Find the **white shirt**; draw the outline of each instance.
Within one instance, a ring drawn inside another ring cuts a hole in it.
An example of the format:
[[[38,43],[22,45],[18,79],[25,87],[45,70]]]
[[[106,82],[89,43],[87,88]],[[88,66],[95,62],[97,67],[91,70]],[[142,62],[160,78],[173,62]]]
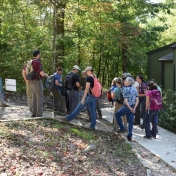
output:
[[[136,80],[135,82],[132,86],[136,88],[139,87],[139,84]]]

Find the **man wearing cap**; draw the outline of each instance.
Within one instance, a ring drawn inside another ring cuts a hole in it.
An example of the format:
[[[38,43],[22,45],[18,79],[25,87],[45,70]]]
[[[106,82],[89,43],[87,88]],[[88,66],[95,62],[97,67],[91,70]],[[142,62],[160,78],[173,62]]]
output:
[[[74,67],[73,65],[73,69],[72,71],[73,75],[71,79],[72,79],[72,88],[73,89],[69,90],[69,110],[71,114],[75,109],[77,106],[79,102],[79,90],[81,89],[80,82],[79,84],[80,80],[78,74],[78,73],[80,70],[80,69],[76,64]]]

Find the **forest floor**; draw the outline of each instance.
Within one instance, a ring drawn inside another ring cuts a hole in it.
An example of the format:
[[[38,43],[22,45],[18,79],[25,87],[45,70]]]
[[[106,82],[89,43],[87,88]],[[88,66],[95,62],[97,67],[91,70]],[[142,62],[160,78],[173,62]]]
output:
[[[147,164],[149,169],[151,169],[153,176],[175,176],[176,174],[169,166],[151,153],[135,142],[127,143],[118,135],[112,133],[99,131],[93,131],[67,124],[62,124],[54,120],[33,120],[35,121],[1,122],[0,125],[0,175],[37,176],[37,175],[54,176],[69,176],[73,175],[82,176],[98,175],[105,176],[143,176],[147,175],[146,169],[140,162],[131,146],[133,147]],[[18,105],[26,105],[26,96],[12,95],[6,95],[6,101]],[[44,105],[46,109],[51,108],[52,100],[51,96],[46,96]],[[106,95],[100,99],[101,107],[105,107],[109,106],[106,99]],[[87,117],[86,112],[83,116]]]

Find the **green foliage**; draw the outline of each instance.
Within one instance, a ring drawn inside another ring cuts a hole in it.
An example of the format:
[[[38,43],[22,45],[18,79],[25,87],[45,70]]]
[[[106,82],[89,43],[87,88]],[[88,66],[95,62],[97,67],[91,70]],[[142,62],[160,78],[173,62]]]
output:
[[[172,103],[169,103],[167,100],[167,98],[170,94],[171,96],[171,91],[169,90],[166,92],[164,92],[163,101],[163,109],[160,111],[159,116],[159,125],[164,128],[167,129],[172,132],[176,133],[176,92],[173,92],[172,95],[173,99]]]
[[[175,40],[174,35],[168,35],[175,32],[173,14],[175,14],[175,3],[171,0],[167,0],[163,3],[151,3],[145,0],[123,0],[119,1],[113,0],[104,0],[100,1],[94,0],[87,1],[83,0],[49,1],[44,1],[34,0],[30,1],[18,0],[11,1],[3,0],[0,4],[0,46],[1,62],[0,67],[2,79],[12,78],[17,80],[18,85],[24,84],[21,73],[23,67],[27,60],[31,59],[33,50],[40,49],[42,53],[42,63],[45,72],[51,74],[55,67],[62,66],[66,74],[71,69],[73,65],[78,64],[83,69],[88,65],[92,65],[95,69],[97,76],[105,87],[109,87],[112,79],[116,76],[121,76],[121,72],[128,71],[135,75],[140,74],[147,75],[147,57],[146,52],[161,46]],[[19,88],[20,92],[24,88]]]

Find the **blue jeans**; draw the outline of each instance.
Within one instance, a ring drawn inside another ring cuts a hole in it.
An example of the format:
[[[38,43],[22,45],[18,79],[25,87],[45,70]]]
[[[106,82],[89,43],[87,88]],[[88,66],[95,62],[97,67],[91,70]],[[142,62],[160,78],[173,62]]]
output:
[[[145,121],[144,126],[145,124],[145,132],[147,137],[156,137],[157,127],[157,120],[156,120],[158,116],[158,110],[150,110],[148,115],[148,112],[146,112]],[[152,124],[152,129],[151,131],[150,125],[150,121]]]
[[[95,128],[96,124],[96,114],[95,109],[97,97],[96,99],[93,95],[89,94],[86,98],[84,104],[83,104],[80,102],[74,111],[66,117],[68,121],[70,121],[74,119],[74,117],[76,117],[83,108],[87,106],[85,105],[88,105],[90,109],[91,113],[92,122],[91,123],[91,127],[94,128]]]
[[[134,116],[134,115],[127,106],[124,106],[118,110],[115,115],[116,117],[117,122],[121,130],[125,130],[125,128],[122,122],[122,120],[121,116],[122,116],[126,115],[128,123],[128,136],[132,137],[133,124]],[[131,106],[131,108],[134,108],[134,106]]]

